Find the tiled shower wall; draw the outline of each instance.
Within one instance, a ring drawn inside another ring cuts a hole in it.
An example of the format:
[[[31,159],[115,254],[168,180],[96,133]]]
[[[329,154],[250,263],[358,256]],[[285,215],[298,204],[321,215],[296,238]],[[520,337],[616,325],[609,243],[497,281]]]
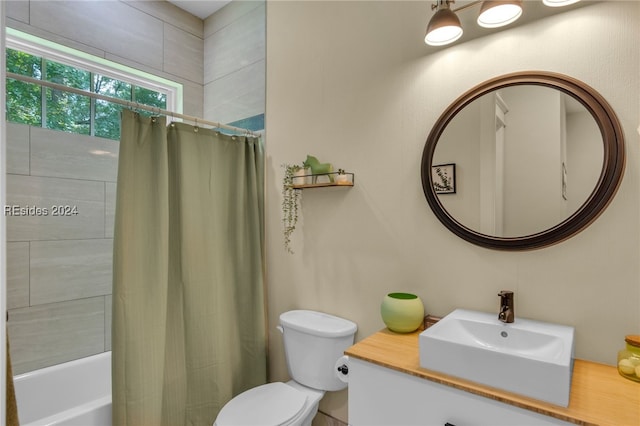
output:
[[[265,47],[266,5],[264,0],[254,1],[233,1],[212,15],[204,21],[204,113],[206,118],[227,123],[264,114],[265,110]]]
[[[112,241],[118,142],[10,123],[7,129],[7,205],[48,209],[48,215],[7,216],[7,255],[9,331],[13,369],[16,374],[98,353],[110,349]],[[184,113],[202,117],[203,103],[204,22],[165,1],[98,1],[88,2],[34,1],[6,1],[6,26],[181,83],[184,88]],[[52,206],[77,206],[77,215],[53,217]]]
[[[9,331],[14,372],[19,373],[110,350],[112,251],[118,148],[117,141],[9,123],[7,129],[7,205],[4,212],[7,222],[7,301],[9,312]]]
[[[101,352],[110,349],[112,241],[117,152],[118,142],[9,123],[8,129],[8,149],[7,204],[51,209],[52,205],[77,206],[78,215],[68,216],[8,216],[8,282],[9,334],[15,374]],[[165,1],[110,1],[72,2],[27,0],[23,1],[6,1],[7,26],[61,44],[179,82],[184,86],[184,113],[227,123],[265,113],[265,1],[233,1],[204,22]]]

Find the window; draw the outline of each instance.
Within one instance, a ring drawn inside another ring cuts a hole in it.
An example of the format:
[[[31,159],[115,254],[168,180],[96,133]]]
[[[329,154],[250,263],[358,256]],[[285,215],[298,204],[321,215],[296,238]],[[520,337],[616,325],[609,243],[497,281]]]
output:
[[[7,28],[6,69],[10,72],[48,81],[114,98],[131,101],[181,113],[182,85],[174,82],[90,55]],[[6,85],[6,112],[8,121],[64,131],[119,140],[119,126],[121,105],[103,100],[7,78]]]

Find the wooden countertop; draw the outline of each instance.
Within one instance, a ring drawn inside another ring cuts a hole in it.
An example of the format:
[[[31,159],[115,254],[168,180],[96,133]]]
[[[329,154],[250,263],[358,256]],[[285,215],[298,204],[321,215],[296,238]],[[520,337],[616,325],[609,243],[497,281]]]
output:
[[[569,407],[565,408],[457,378],[419,367],[419,330],[413,333],[401,334],[384,329],[355,344],[345,352],[348,356],[360,359],[382,366],[479,395],[580,425],[640,426],[640,384],[624,378],[619,375],[615,367],[576,359],[574,365]]]

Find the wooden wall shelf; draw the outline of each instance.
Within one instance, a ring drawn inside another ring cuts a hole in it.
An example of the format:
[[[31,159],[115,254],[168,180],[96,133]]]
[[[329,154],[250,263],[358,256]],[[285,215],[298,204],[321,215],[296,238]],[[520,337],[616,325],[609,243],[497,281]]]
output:
[[[325,187],[354,187],[355,177],[353,173],[345,172],[341,174],[337,172],[330,172],[332,173],[316,174],[297,176],[293,177],[293,183],[292,188],[301,190],[303,189]],[[298,184],[295,182],[301,182],[299,181],[306,182]],[[334,179],[332,183],[330,177]]]

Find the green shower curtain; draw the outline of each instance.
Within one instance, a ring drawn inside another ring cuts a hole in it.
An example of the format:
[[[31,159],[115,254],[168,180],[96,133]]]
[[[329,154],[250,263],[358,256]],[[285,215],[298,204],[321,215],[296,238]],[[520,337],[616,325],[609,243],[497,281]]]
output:
[[[211,425],[222,406],[237,393],[266,382],[266,343],[263,280],[263,152],[259,139],[226,135],[182,123],[167,124],[164,117],[149,118],[125,109],[122,116],[117,192],[114,249],[112,348],[113,424],[135,426],[154,425]]]

